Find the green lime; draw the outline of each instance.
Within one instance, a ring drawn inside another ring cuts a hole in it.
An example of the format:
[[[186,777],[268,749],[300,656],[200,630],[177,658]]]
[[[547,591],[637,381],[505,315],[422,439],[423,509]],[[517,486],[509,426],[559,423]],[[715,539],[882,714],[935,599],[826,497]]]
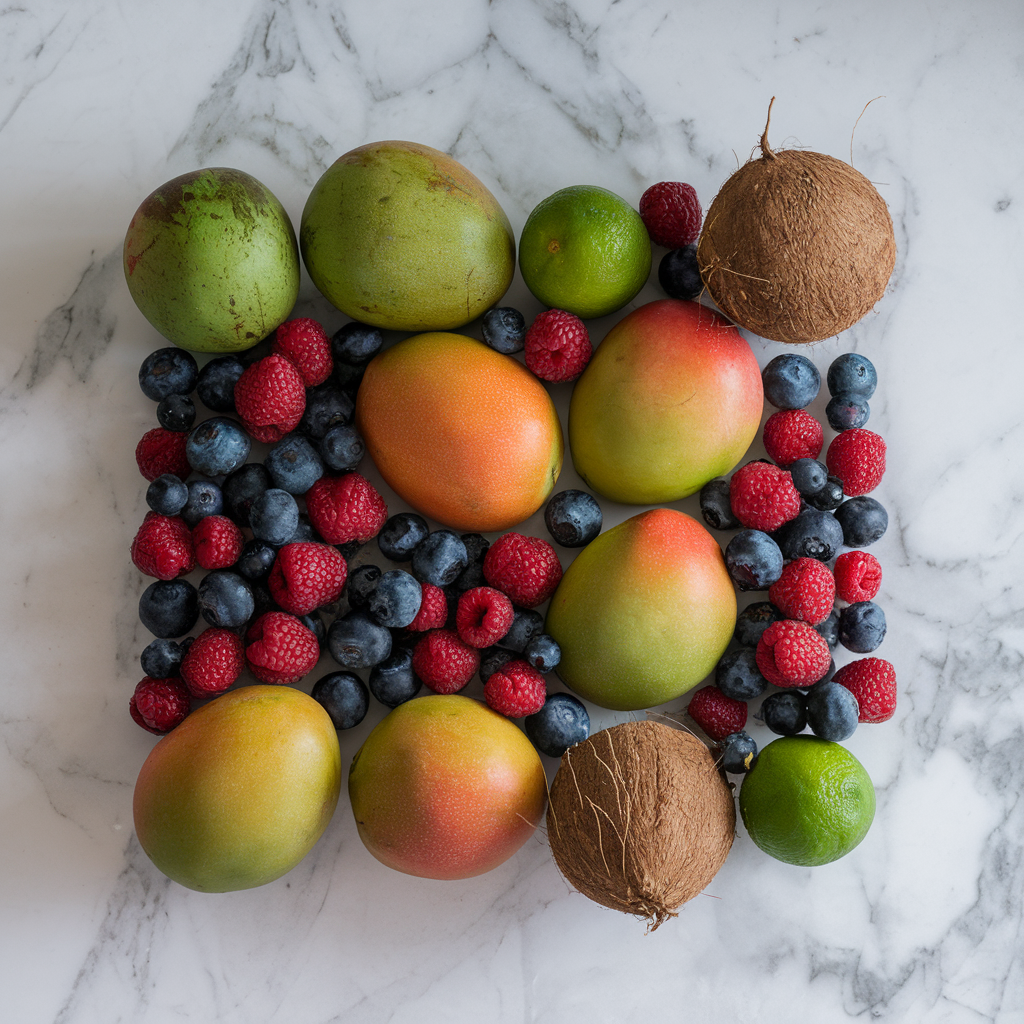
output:
[[[636,295],[647,281],[651,267],[651,248],[648,233],[637,211],[616,194],[596,186],[573,186],[559,191],[541,202],[529,216],[520,237],[519,260],[524,281],[535,296],[548,306],[565,310],[582,318],[600,317],[620,309]]]
[[[739,802],[742,819],[751,838],[764,852],[786,863],[808,866],[824,864],[839,859],[859,844],[869,829],[875,812],[875,791],[869,775],[859,761],[842,745],[812,736],[803,735],[776,739],[763,749],[753,769],[743,779]]]

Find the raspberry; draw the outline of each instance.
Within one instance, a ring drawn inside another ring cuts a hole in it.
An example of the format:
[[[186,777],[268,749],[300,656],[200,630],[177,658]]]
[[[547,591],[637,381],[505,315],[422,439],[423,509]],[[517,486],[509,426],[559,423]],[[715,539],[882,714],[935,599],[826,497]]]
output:
[[[410,632],[423,632],[444,627],[448,614],[447,598],[443,589],[424,581],[421,584],[422,595],[420,608],[416,616],[407,628]]]
[[[344,587],[347,576],[347,564],[340,552],[329,544],[307,541],[286,544],[278,552],[267,581],[272,596],[282,610],[296,616],[303,616],[338,599]]]
[[[701,228],[702,212],[696,192],[691,185],[680,182],[666,182],[651,185],[640,198],[639,213],[647,229],[652,242],[669,249],[682,248],[696,241]]]
[[[791,475],[786,471],[766,462],[753,462],[742,467],[735,472],[730,482],[730,504],[733,514],[745,527],[770,533],[798,515],[800,510],[800,496],[793,483]]]
[[[189,691],[179,678],[156,679],[146,675],[137,685],[129,703],[129,712],[134,721],[149,732],[159,735],[168,733],[187,717],[191,709]]]
[[[807,623],[791,620],[784,620],[772,624],[764,631],[756,649],[756,665],[769,682],[780,687],[808,687],[819,681],[829,669],[831,657],[827,641]]]
[[[192,531],[192,540],[195,551],[195,560],[202,569],[211,570],[228,568],[236,563],[244,545],[243,534],[237,525],[225,515],[210,515],[202,518]]]
[[[886,444],[880,435],[865,429],[858,428],[843,431],[834,437],[829,446],[826,457],[828,471],[842,480],[844,493],[848,498],[865,495],[879,485],[885,470]]]
[[[895,670],[891,663],[881,658],[863,658],[845,665],[836,672],[833,680],[847,688],[858,701],[859,709],[858,721],[865,723],[878,723],[886,721],[892,717],[895,711],[897,698]]]
[[[508,662],[490,676],[484,688],[485,701],[492,709],[509,718],[519,718],[538,713],[544,706],[547,694],[544,677],[538,670],[524,661],[516,659]]]
[[[464,643],[455,632],[441,627],[426,633],[416,644],[413,650],[413,670],[428,688],[440,694],[452,694],[464,688],[479,668],[480,654],[478,650]]]
[[[882,577],[882,571],[879,562],[872,554],[861,551],[850,551],[842,554],[835,560],[834,575],[838,596],[844,601],[851,603],[872,600],[878,593]]]
[[[525,349],[524,356],[526,365],[537,377],[550,382],[571,382],[578,378],[591,358],[593,351],[586,326],[576,315],[557,309],[549,309],[536,317],[525,335]]]
[[[463,593],[459,599],[456,612],[456,624],[459,637],[470,646],[481,649],[495,644],[506,635],[512,624],[514,613],[512,603],[506,595],[495,589],[481,586],[473,588]]]
[[[720,740],[743,729],[747,721],[747,706],[745,702],[728,697],[717,686],[711,685],[702,688],[695,693],[691,699],[687,710],[691,718],[705,733],[711,739]]]
[[[355,472],[338,476],[323,475],[306,493],[307,512],[313,526],[324,540],[331,544],[343,544],[355,540],[364,543],[378,535],[388,517],[386,502],[367,479]]]
[[[131,560],[143,574],[162,580],[171,580],[191,572],[196,568],[192,534],[184,520],[177,516],[171,517],[150,511],[146,515],[131,545]]]
[[[801,557],[786,564],[779,579],[769,587],[769,601],[789,619],[799,620],[813,626],[825,621],[831,612],[834,604],[836,589],[834,577],[825,564],[815,558]]]
[[[316,635],[294,616],[281,611],[269,611],[260,616],[249,628],[246,634],[245,660],[253,676],[261,682],[272,684],[294,684],[313,669],[319,660],[320,650]]]
[[[767,419],[763,431],[764,448],[771,459],[784,468],[802,458],[817,459],[823,447],[823,429],[821,423],[803,409],[778,410]]]
[[[534,608],[550,598],[561,580],[562,568],[556,552],[552,545],[541,538],[529,537],[513,532],[503,535],[490,546],[484,559],[483,568],[484,576],[488,583],[508,596],[512,602],[525,608]]]
[[[301,373],[288,358],[275,353],[258,360],[245,370],[235,385],[234,396],[236,409],[246,431],[256,440],[265,443],[275,443],[297,427],[305,409],[305,387]]]
[[[242,640],[233,630],[211,627],[201,632],[189,648],[181,664],[180,673],[183,681],[192,695],[198,698],[208,698],[224,692],[236,681],[244,666],[244,656]]]
[[[186,455],[186,445],[189,432],[170,431],[160,426],[145,433],[138,443],[135,454],[138,467],[144,478],[151,482],[165,474],[171,474],[184,481],[192,471]]]
[[[271,351],[284,357],[293,363],[298,370],[306,387],[313,387],[326,381],[334,368],[329,338],[321,324],[311,318],[299,318],[282,323],[277,329]]]

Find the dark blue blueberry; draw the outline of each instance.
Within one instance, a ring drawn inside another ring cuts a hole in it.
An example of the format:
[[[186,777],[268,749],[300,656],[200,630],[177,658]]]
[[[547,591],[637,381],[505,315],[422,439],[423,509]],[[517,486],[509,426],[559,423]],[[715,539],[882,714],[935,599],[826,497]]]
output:
[[[587,739],[590,732],[590,722],[588,713],[583,703],[570,694],[560,692],[548,695],[541,710],[524,718],[524,728],[527,736],[539,752],[551,757],[561,757],[570,747]]]
[[[195,390],[201,402],[210,410],[216,412],[235,412],[234,393],[234,386],[246,368],[241,359],[233,355],[224,355],[212,359],[200,370]]]
[[[825,487],[828,480],[828,472],[826,466],[819,461],[808,458],[801,458],[790,464],[789,469],[795,489],[803,496],[815,494]]]
[[[251,449],[251,440],[239,423],[229,417],[217,416],[204,421],[192,430],[186,443],[186,457],[191,467],[197,472],[210,476],[228,475],[245,463]]]
[[[265,580],[250,582],[250,588],[252,592],[254,601],[254,610],[249,621],[249,625],[254,621],[267,612],[281,610],[274,599]]]
[[[567,489],[553,495],[547,502],[544,512],[545,525],[556,542],[562,546],[572,548],[584,546],[600,534],[603,523],[602,510],[597,500],[588,492],[576,489]]]
[[[465,544],[459,535],[448,529],[440,529],[429,534],[416,548],[412,558],[412,573],[418,580],[428,582],[436,586],[443,587],[454,581],[468,565],[468,555]]]
[[[470,563],[459,575],[453,583],[449,585],[449,590],[458,595],[477,587],[489,585],[484,577],[482,563]]]
[[[506,635],[497,642],[499,646],[518,653],[522,653],[533,638],[543,632],[544,620],[540,614],[532,609],[526,609],[515,607],[513,623]]]
[[[334,364],[333,380],[344,391],[355,399],[365,371],[365,366],[355,366],[336,360]]]
[[[222,490],[214,481],[202,478],[198,478],[187,482],[188,499],[180,514],[190,528],[194,527],[202,518],[211,515],[220,515],[224,509],[224,503]]]
[[[215,570],[207,574],[199,583],[198,596],[200,613],[207,622],[218,628],[236,629],[246,624],[255,612],[255,599],[249,583],[237,573],[225,570]]]
[[[345,560],[347,565],[350,565],[353,560],[359,553],[363,545],[362,541],[356,540],[352,540],[342,544],[334,545]]]
[[[870,399],[877,385],[877,374],[875,368],[869,359],[857,353],[845,353],[832,362],[827,372],[827,387],[831,395],[853,395],[865,399]]]
[[[692,300],[697,298],[703,289],[703,285],[696,256],[697,245],[692,244],[665,253],[660,261],[658,269],[658,278],[660,286],[670,298],[682,300]]]
[[[466,533],[460,535],[463,542],[466,548],[469,565],[482,564],[490,545],[489,541],[479,533]]]
[[[305,494],[324,473],[324,467],[317,449],[307,438],[299,434],[290,434],[283,438],[272,447],[264,461],[264,466],[269,474],[273,486],[295,495]]]
[[[147,489],[146,500],[149,507],[161,515],[172,516],[178,515],[184,508],[188,499],[188,486],[173,474],[163,474],[151,482]]]
[[[343,326],[332,336],[331,347],[334,361],[353,367],[365,367],[381,349],[383,344],[383,333],[377,328],[353,321]]]
[[[326,467],[337,474],[353,471],[357,468],[365,453],[365,443],[354,426],[338,425],[328,429],[320,443],[320,453]]]
[[[233,568],[246,579],[251,582],[262,580],[268,577],[275,561],[278,549],[265,541],[255,538],[250,540],[244,545],[239,558]]]
[[[369,668],[382,662],[390,656],[392,649],[392,636],[388,629],[377,624],[364,611],[353,611],[334,620],[328,629],[327,645],[331,655],[343,668],[352,669]]]
[[[831,428],[836,432],[863,427],[868,421],[870,414],[870,407],[867,400],[858,396],[846,394],[840,394],[831,398],[826,407],[826,417]]]
[[[497,646],[493,646],[482,650],[479,672],[481,682],[485,684],[491,676],[517,657],[516,652]]]
[[[164,638],[158,638],[150,643],[143,651],[140,658],[141,666],[145,675],[158,679],[177,677],[180,672],[180,668],[184,655],[181,645],[173,640]]]
[[[323,619],[318,611],[315,611],[298,617],[300,622],[316,636],[318,644],[322,650],[325,647],[327,631]]]
[[[802,409],[809,405],[819,393],[821,381],[820,374],[812,361],[804,356],[796,354],[783,354],[773,358],[763,369],[762,378],[765,400],[778,409]]]
[[[429,534],[430,530],[427,521],[417,513],[403,512],[392,516],[388,519],[377,536],[377,543],[382,555],[392,561],[401,563],[411,561],[415,549]]]
[[[387,707],[393,708],[415,697],[422,685],[412,668],[412,649],[405,647],[395,647],[389,657],[372,668],[369,677],[369,688],[375,699]]]
[[[185,350],[172,346],[157,350],[146,357],[139,370],[139,384],[144,394],[153,401],[159,402],[173,394],[188,395],[195,389],[199,372],[195,358]]]
[[[756,763],[758,758],[758,750],[755,742],[745,730],[727,735],[718,745],[718,751],[721,769],[730,774],[744,774],[750,771]]]
[[[746,647],[756,647],[764,631],[773,623],[784,619],[785,615],[775,606],[767,601],[750,604],[739,613],[737,617],[734,638],[736,642]]]
[[[523,350],[526,330],[525,318],[519,310],[509,307],[499,307],[488,310],[483,316],[481,326],[483,340],[490,347],[501,353],[510,355]]]
[[[184,432],[190,430],[196,418],[196,408],[190,396],[175,394],[162,399],[157,408],[157,418],[159,425],[165,429],[175,432]]]
[[[222,487],[227,515],[239,526],[246,527],[250,526],[250,511],[253,501],[271,487],[271,479],[269,473],[262,463],[253,462],[242,465],[225,479]]]
[[[813,627],[826,641],[830,649],[835,649],[839,641],[839,611],[834,606],[829,615],[824,621]]]
[[[322,539],[313,526],[311,521],[307,513],[299,512],[298,521],[295,531],[286,543],[313,542],[323,543]]]
[[[310,694],[328,713],[337,731],[346,730],[359,725],[364,719],[369,707],[369,698],[367,687],[359,677],[351,672],[334,672],[322,677],[313,685]]]
[[[773,538],[762,531],[746,529],[737,533],[729,542],[725,550],[725,561],[730,576],[740,591],[765,590],[778,580],[783,571],[783,554]]]
[[[352,569],[347,576],[346,589],[347,598],[351,609],[364,609],[368,607],[371,596],[382,575],[381,569],[375,565],[369,564],[364,564]]]
[[[842,479],[829,474],[825,484],[820,490],[808,495],[803,496],[806,504],[819,511],[827,512],[835,510],[843,503],[844,497]]]
[[[243,364],[246,369],[267,356],[272,354],[275,341],[275,331],[271,333],[254,345],[249,348],[237,353],[237,357]]]
[[[193,628],[199,618],[198,596],[195,586],[183,579],[168,580],[158,580],[145,589],[139,600],[139,618],[143,625],[156,636],[167,639],[181,637]]]
[[[354,412],[354,403],[352,397],[331,380],[307,389],[305,410],[298,426],[298,431],[316,440],[321,440],[332,427],[349,425],[352,421]]]
[[[866,495],[851,498],[843,503],[836,509],[834,517],[840,525],[843,536],[843,542],[846,546],[858,548],[868,546],[876,541],[885,533],[888,523],[888,515],[883,505],[875,499]]]
[[[817,683],[809,689],[806,697],[807,715],[807,722],[814,734],[820,738],[836,742],[841,742],[853,734],[857,727],[859,715],[859,705],[852,692],[840,684],[833,681]]]
[[[869,653],[877,649],[885,637],[887,626],[884,612],[880,606],[871,601],[861,601],[848,605],[842,609],[839,616],[839,641],[845,648],[856,653]]]
[[[553,671],[560,662],[561,650],[554,638],[547,634],[542,633],[533,636],[524,648],[522,654],[524,660],[544,674]]]
[[[404,628],[414,620],[420,608],[422,597],[422,586],[410,573],[397,569],[383,572],[369,597],[367,608],[370,614],[378,624],[390,628]]]
[[[801,511],[799,515],[782,526],[774,535],[784,557],[788,561],[803,557],[812,557],[824,562],[831,561],[843,543],[842,528],[832,514],[810,507]]]
[[[763,721],[767,728],[778,735],[787,736],[796,735],[803,731],[807,724],[807,708],[805,695],[797,690],[787,689],[767,695],[764,699],[756,716]]]
[[[725,530],[737,529],[741,525],[739,521],[734,515],[731,508],[729,480],[723,478],[715,478],[704,485],[700,492],[699,498],[702,517],[707,524],[714,529]]]
[[[289,542],[299,526],[299,509],[294,496],[279,488],[269,488],[257,496],[251,503],[249,514],[249,524],[255,537],[279,546]]]
[[[757,667],[754,648],[742,647],[725,653],[719,661],[715,670],[715,685],[727,696],[735,700],[748,701],[760,696],[767,690],[769,684]]]

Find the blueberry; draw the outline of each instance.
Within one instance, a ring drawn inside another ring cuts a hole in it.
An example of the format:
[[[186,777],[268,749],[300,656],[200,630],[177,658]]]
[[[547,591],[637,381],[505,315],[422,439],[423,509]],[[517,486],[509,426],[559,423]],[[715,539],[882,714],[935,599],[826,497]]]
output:
[[[316,542],[323,543],[322,539],[313,526],[311,521],[307,513],[299,512],[298,521],[295,531],[286,543],[311,542]]]
[[[859,396],[842,393],[831,398],[826,407],[826,417],[831,428],[837,432],[845,430],[863,427],[868,421],[870,414],[870,407],[867,400]]]
[[[449,586],[449,590],[455,594],[460,595],[471,589],[482,586],[488,586],[481,563],[470,563]]]
[[[184,655],[181,645],[171,639],[159,638],[150,643],[143,651],[140,658],[141,666],[145,675],[158,679],[177,677],[180,672],[180,668]]]
[[[886,620],[884,612],[880,606],[871,601],[860,601],[843,608],[839,616],[839,640],[845,648],[856,653],[870,653],[879,647],[886,634]]]
[[[377,328],[353,321],[345,325],[334,334],[331,340],[332,355],[335,361],[353,367],[363,367],[369,363],[383,346],[383,333]]]
[[[278,488],[269,488],[255,498],[251,504],[249,514],[250,526],[255,537],[280,546],[290,541],[299,524],[299,512],[297,503],[294,497],[286,491]]]
[[[493,646],[482,650],[479,672],[481,682],[486,684],[491,675],[498,671],[509,662],[517,658],[516,652],[497,646]]]
[[[725,561],[730,576],[740,591],[765,590],[780,578],[783,567],[783,554],[773,538],[762,531],[746,529],[737,533],[729,542],[725,550]]]
[[[248,581],[253,582],[266,579],[269,575],[277,555],[277,548],[263,540],[254,538],[246,542],[238,559],[233,568]]]
[[[557,493],[548,500],[544,512],[545,525],[556,542],[562,546],[572,548],[585,546],[601,532],[603,521],[602,510],[597,500],[588,492],[576,489],[568,489]]]
[[[820,511],[828,512],[837,509],[844,499],[843,486],[841,479],[829,474],[825,484],[820,490],[808,495],[804,495],[804,501],[811,507]]]
[[[702,517],[707,524],[714,529],[725,530],[737,529],[741,525],[739,521],[734,515],[731,508],[729,480],[723,478],[715,478],[704,485],[700,492],[699,498]]]
[[[549,634],[541,633],[532,637],[522,651],[523,659],[541,672],[546,673],[553,671],[560,662],[561,652],[559,645]]]
[[[173,394],[188,395],[195,389],[199,372],[195,358],[188,352],[174,346],[158,349],[146,357],[139,370],[139,384],[144,394],[153,401],[159,402]]]
[[[466,533],[460,535],[463,542],[466,548],[469,565],[482,565],[485,557],[490,545],[489,541],[479,533]]]
[[[306,390],[306,408],[298,426],[298,431],[316,440],[320,441],[333,426],[350,426],[354,413],[354,403],[351,396],[332,381],[327,381]]]
[[[351,565],[352,561],[356,558],[363,546],[363,542],[355,539],[334,546],[342,555],[345,560],[347,565]]]
[[[354,611],[334,620],[328,630],[327,645],[331,655],[343,668],[350,669],[369,668],[382,662],[390,656],[392,648],[392,638],[389,629],[374,622],[364,611]]]
[[[320,442],[320,453],[326,467],[337,474],[353,471],[357,468],[365,453],[365,444],[355,427],[344,425],[335,425],[328,430]]]
[[[370,614],[378,624],[390,628],[403,628],[412,623],[420,609],[422,597],[422,586],[410,573],[398,569],[384,572],[379,579],[369,598],[367,607]]]
[[[762,370],[762,379],[765,399],[778,409],[802,409],[809,405],[819,393],[821,381],[820,374],[811,360],[804,356],[795,354],[785,354],[774,357]]]
[[[773,535],[778,543],[784,558],[789,561],[802,557],[810,557],[826,562],[831,561],[843,543],[842,529],[834,516],[829,513],[810,507],[801,511],[799,515],[785,524]]]
[[[704,288],[696,257],[697,246],[692,244],[687,246],[669,251],[661,258],[658,269],[658,278],[660,286],[670,298],[682,300],[695,300]]]
[[[376,538],[379,549],[384,557],[394,562],[407,562],[411,560],[415,549],[428,535],[430,531],[427,521],[417,513],[403,512],[390,517],[386,522]]]
[[[198,598],[200,613],[207,622],[218,628],[235,629],[245,625],[251,617],[255,609],[254,595],[247,581],[237,573],[225,570],[216,570],[207,574],[200,583],[198,590]]]
[[[196,418],[196,408],[190,396],[174,394],[162,399],[157,408],[157,418],[159,425],[165,429],[176,432],[185,432],[191,428]]]
[[[326,643],[326,626],[321,616],[317,610],[312,612],[298,617],[300,622],[316,636],[319,647],[323,649]]]
[[[274,599],[265,581],[255,581],[250,583],[250,587],[254,601],[254,609],[249,621],[249,625],[254,621],[267,612],[281,610]]]
[[[818,682],[827,682],[832,680],[835,675],[837,668],[834,658],[830,658],[830,663],[828,668],[824,674]]]
[[[359,725],[365,717],[369,706],[369,698],[367,687],[359,677],[351,672],[332,672],[322,677],[313,685],[310,694],[328,713],[337,731],[346,730]]]
[[[412,668],[412,650],[404,647],[393,648],[391,655],[371,669],[369,677],[369,688],[375,699],[387,707],[393,708],[415,697],[422,685]]]
[[[192,430],[186,443],[186,458],[193,469],[208,476],[229,475],[245,463],[251,449],[251,440],[239,423],[229,417],[217,416],[204,421]]]
[[[856,353],[845,353],[832,362],[827,372],[827,387],[831,395],[852,395],[865,399],[870,399],[877,385],[877,374],[875,368],[869,359]]]
[[[181,637],[192,629],[199,617],[198,596],[196,587],[181,578],[167,581],[158,580],[145,589],[139,600],[139,617],[143,625],[157,637],[167,639]]]
[[[417,579],[442,587],[453,582],[468,565],[468,555],[465,544],[459,535],[450,530],[440,529],[429,534],[415,549],[412,559],[412,572]]]
[[[354,399],[357,393],[365,372],[365,366],[353,366],[335,359],[333,379],[337,385]]]
[[[822,739],[839,742],[851,736],[857,727],[859,715],[859,706],[855,697],[847,688],[833,681],[815,683],[808,691],[806,700],[807,712],[807,722],[814,734]]]
[[[737,617],[734,638],[736,642],[746,647],[756,647],[762,635],[769,625],[785,618],[784,614],[775,606],[766,600],[749,605],[740,612]]]
[[[227,513],[237,525],[247,528],[250,524],[250,511],[253,501],[271,487],[271,479],[269,473],[262,463],[252,462],[239,467],[224,480],[222,488]]]
[[[501,353],[510,355],[523,350],[526,330],[525,318],[519,310],[509,307],[501,307],[488,310],[483,317],[481,327],[484,342],[490,347]]]
[[[840,525],[843,536],[843,542],[846,546],[858,548],[867,546],[875,542],[885,533],[888,523],[888,515],[881,503],[869,496],[856,496],[842,503],[835,511],[835,518]]]
[[[758,668],[756,662],[756,650],[749,647],[742,647],[724,654],[715,668],[715,684],[726,696],[738,701],[748,701],[760,696],[765,692],[769,684]]]
[[[514,607],[514,615],[513,622],[508,632],[497,643],[501,647],[521,654],[532,639],[543,632],[544,620],[540,613],[533,610]]]
[[[324,466],[318,451],[307,438],[300,434],[289,434],[275,444],[264,460],[264,466],[269,474],[273,486],[295,495],[305,494],[324,474]]]
[[[727,736],[719,743],[718,747],[721,769],[730,774],[744,774],[750,771],[756,763],[758,758],[758,750],[755,742],[744,730]]]
[[[826,466],[819,461],[808,458],[803,458],[795,461],[788,467],[796,490],[803,496],[816,494],[824,488],[828,480],[828,472]]]
[[[194,527],[202,518],[211,515],[218,515],[223,512],[224,504],[222,490],[214,481],[201,478],[187,482],[188,499],[180,514],[190,528]]]
[[[146,500],[149,507],[160,514],[168,516],[178,515],[184,508],[188,499],[188,487],[176,476],[172,474],[163,474],[151,482],[147,489]]]
[[[350,609],[364,609],[368,607],[370,599],[375,588],[382,575],[381,569],[375,565],[365,564],[352,569],[347,578],[346,589]]]
[[[195,390],[201,402],[210,410],[216,412],[235,412],[234,393],[235,385],[245,369],[243,362],[235,355],[224,355],[212,359],[200,370]]]
[[[761,719],[767,728],[778,735],[787,736],[796,735],[803,731],[807,724],[807,708],[805,695],[791,688],[767,695],[761,705],[757,717]]]
[[[588,713],[583,703],[570,694],[559,692],[547,696],[543,708],[534,714],[524,717],[524,728],[527,736],[539,752],[551,757],[561,757],[570,747],[587,739],[590,732],[590,722]]]

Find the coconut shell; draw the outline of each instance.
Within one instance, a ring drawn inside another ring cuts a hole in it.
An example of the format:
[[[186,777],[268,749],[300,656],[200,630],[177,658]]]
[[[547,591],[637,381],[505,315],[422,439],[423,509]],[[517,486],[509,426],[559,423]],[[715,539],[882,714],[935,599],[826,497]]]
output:
[[[551,786],[547,820],[548,839],[557,866],[576,889],[597,903],[647,920],[653,930],[676,913],[678,907],[705,889],[726,859],[734,837],[736,816],[733,797],[708,748],[689,733],[649,720],[621,724],[597,733],[566,751]]]
[[[746,163],[725,182],[708,211],[696,253],[702,278],[717,306],[738,325],[764,338],[791,343],[808,343],[832,337],[860,320],[883,295],[894,266],[896,249],[892,221],[885,202],[867,178],[850,165],[828,155],[800,150],[771,151],[767,143],[767,125],[758,157]]]

